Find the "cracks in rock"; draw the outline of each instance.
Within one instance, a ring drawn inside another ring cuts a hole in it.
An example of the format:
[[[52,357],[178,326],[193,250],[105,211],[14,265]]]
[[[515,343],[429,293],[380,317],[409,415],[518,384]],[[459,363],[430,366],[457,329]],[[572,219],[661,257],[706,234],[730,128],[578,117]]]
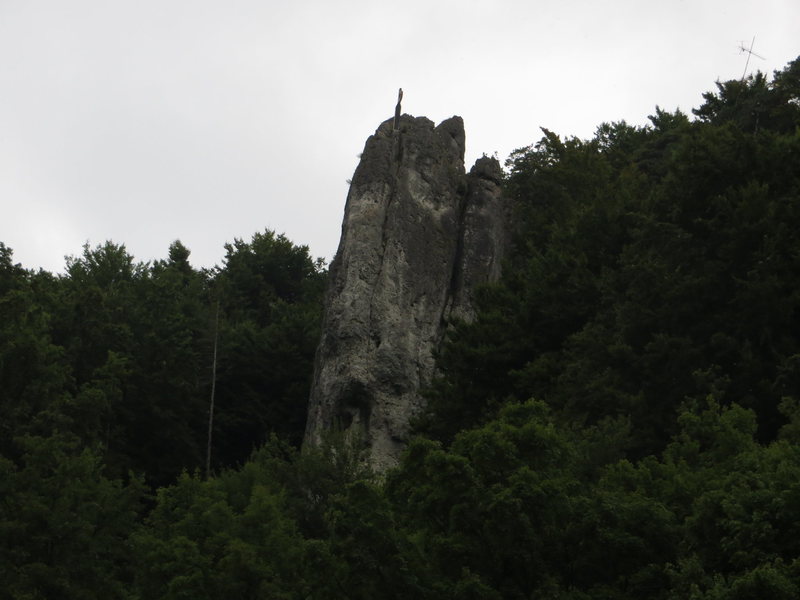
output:
[[[435,346],[438,350],[444,338],[449,316],[451,315],[456,303],[456,296],[462,283],[463,272],[462,265],[464,250],[466,227],[466,217],[469,198],[469,184],[464,191],[458,194],[459,200],[457,222],[457,238],[452,263],[451,271],[445,299],[442,306],[439,325],[438,338],[435,342]],[[468,175],[463,175],[461,180],[468,183]]]
[[[379,265],[371,291],[369,303],[369,310],[367,324],[370,338],[376,349],[380,346],[382,341],[373,328],[373,315],[374,299],[381,281],[386,265],[386,251],[388,243],[388,225],[390,217],[390,210],[397,199],[399,192],[400,171],[403,157],[403,139],[402,131],[398,130],[394,136],[395,140],[390,150],[392,154],[396,156],[394,167],[389,188],[389,196],[385,206],[383,222],[381,226],[381,245],[379,257]]]

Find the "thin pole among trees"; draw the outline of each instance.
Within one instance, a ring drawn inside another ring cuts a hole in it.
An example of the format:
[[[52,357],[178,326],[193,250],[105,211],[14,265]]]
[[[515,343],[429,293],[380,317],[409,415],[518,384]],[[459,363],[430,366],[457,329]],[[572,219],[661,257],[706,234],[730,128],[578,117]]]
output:
[[[212,446],[212,438],[215,398],[217,354],[219,331],[219,319],[220,303],[218,298],[216,308],[214,334],[213,356],[212,363],[212,379],[208,426],[207,443],[206,468],[205,470],[206,480],[210,477],[211,452]]]

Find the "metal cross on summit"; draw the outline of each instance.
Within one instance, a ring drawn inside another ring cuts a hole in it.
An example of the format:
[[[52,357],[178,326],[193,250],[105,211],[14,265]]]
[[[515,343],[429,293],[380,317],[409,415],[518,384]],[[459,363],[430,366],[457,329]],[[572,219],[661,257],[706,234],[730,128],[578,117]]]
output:
[[[393,125],[393,130],[399,130],[399,123],[401,111],[401,103],[403,96],[403,92],[402,88],[399,88],[398,97],[397,103],[395,109],[395,113]]]

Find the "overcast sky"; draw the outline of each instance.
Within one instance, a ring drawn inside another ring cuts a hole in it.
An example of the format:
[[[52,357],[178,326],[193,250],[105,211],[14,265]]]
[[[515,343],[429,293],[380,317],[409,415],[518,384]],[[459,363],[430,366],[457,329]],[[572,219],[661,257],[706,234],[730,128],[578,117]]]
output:
[[[312,255],[331,259],[337,247],[347,187],[366,139],[393,112],[398,87],[404,87],[403,112],[440,121],[455,114],[465,118],[468,168],[484,152],[505,159],[511,151],[537,141],[541,127],[587,139],[603,120],[644,124],[656,105],[689,112],[716,81],[742,77],[747,57],[737,46],[756,40],[748,71],[780,69],[800,54],[800,0],[410,0],[391,2],[376,0],[277,1],[273,0],[0,0],[0,237],[25,267],[63,271],[64,256],[79,254],[84,243],[121,242],[140,261],[165,258],[169,244],[179,238],[191,251],[194,267],[221,265],[225,243],[269,228],[311,248]]]

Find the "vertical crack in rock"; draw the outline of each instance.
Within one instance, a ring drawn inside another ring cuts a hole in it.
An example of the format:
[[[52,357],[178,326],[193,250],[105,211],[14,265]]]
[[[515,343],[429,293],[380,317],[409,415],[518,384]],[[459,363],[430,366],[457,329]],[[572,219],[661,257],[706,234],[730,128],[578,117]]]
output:
[[[393,118],[381,124],[367,141],[348,193],[339,248],[332,263],[309,406],[306,443],[318,443],[324,430],[340,428],[357,434],[368,447],[371,463],[380,470],[395,464],[407,441],[410,419],[424,407],[421,392],[435,374],[434,354],[452,318],[473,319],[473,294],[475,286],[498,278],[506,236],[507,211],[500,190],[502,172],[496,160],[483,157],[466,176],[463,161],[465,137],[462,118],[453,117],[436,126],[427,118],[402,115],[397,131],[393,129]]]
[[[389,220],[391,209],[397,198],[398,192],[398,183],[401,160],[402,143],[401,132],[394,128],[391,135],[395,138],[392,147],[392,153],[397,155],[394,168],[389,168],[393,171],[383,217],[383,222],[381,227],[380,264],[379,271],[376,278],[380,280],[384,270],[387,266],[386,255],[386,250],[389,239]],[[381,343],[380,332],[374,330],[372,326],[373,322],[373,314],[372,310],[375,305],[375,295],[379,288],[373,285],[370,296],[368,322],[370,325],[370,335],[377,350]]]
[[[450,301],[443,312],[445,325],[454,318],[470,320],[474,317],[474,291],[481,284],[499,280],[503,258],[506,248],[510,218],[510,207],[500,193],[503,173],[498,160],[484,156],[477,160],[466,178],[466,192],[461,216],[459,244],[451,282]]]

